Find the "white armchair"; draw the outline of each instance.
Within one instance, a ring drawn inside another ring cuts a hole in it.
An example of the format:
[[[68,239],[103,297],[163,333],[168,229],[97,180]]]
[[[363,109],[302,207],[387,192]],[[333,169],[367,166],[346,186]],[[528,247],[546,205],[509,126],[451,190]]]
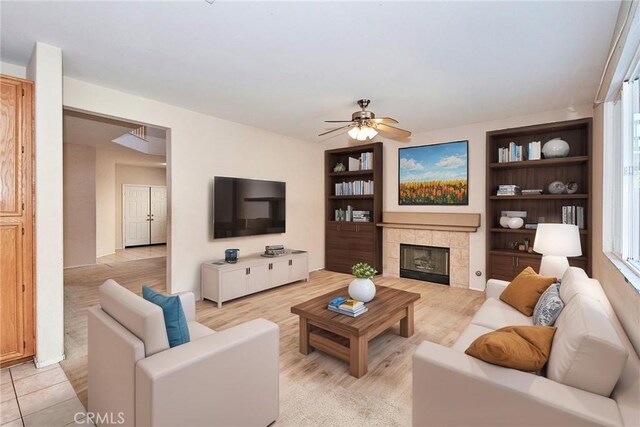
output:
[[[100,288],[100,306],[89,309],[88,357],[89,361],[88,411],[93,414],[97,425],[123,421],[122,426],[266,426],[277,419],[279,411],[279,331],[277,325],[264,319],[256,319],[217,333],[195,321],[195,301],[192,293],[179,294],[189,327],[191,342],[169,349],[162,309],[131,292],[109,279]]]

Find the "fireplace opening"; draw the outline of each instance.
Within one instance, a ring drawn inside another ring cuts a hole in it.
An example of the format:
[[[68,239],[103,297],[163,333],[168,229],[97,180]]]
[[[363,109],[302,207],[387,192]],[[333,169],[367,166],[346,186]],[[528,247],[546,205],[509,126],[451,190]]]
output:
[[[400,277],[409,278],[448,285],[450,284],[449,267],[449,248],[427,246],[400,244]]]

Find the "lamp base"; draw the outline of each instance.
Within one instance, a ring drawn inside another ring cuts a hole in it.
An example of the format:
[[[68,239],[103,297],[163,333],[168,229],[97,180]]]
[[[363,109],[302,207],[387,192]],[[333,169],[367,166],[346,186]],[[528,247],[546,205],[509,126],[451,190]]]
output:
[[[558,281],[560,281],[565,272],[569,267],[569,263],[567,257],[563,256],[547,255],[543,255],[542,257],[540,269],[539,274],[545,276],[552,276],[556,277]]]

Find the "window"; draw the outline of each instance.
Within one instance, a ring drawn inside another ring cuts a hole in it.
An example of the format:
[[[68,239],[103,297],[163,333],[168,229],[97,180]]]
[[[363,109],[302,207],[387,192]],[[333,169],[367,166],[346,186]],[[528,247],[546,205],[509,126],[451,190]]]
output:
[[[613,103],[612,115],[613,123],[611,136],[613,144],[611,153],[613,204],[611,208],[612,216],[612,251],[629,267],[633,269],[636,274],[640,275],[640,86],[639,73],[637,67],[629,80],[623,83],[620,99]]]

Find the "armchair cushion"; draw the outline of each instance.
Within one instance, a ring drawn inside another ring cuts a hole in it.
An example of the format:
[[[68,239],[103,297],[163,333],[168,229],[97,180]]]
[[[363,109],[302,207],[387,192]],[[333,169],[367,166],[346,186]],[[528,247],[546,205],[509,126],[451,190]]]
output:
[[[160,307],[142,298],[110,279],[104,282],[99,288],[100,302],[103,311],[105,312],[128,330],[144,343],[145,356],[149,356],[170,348],[165,327],[163,311]]]
[[[172,296],[164,295],[146,286],[143,286],[142,293],[144,299],[153,303],[162,308],[167,335],[170,347],[175,347],[190,341],[189,330],[184,312],[182,306],[180,297],[176,295]]]

